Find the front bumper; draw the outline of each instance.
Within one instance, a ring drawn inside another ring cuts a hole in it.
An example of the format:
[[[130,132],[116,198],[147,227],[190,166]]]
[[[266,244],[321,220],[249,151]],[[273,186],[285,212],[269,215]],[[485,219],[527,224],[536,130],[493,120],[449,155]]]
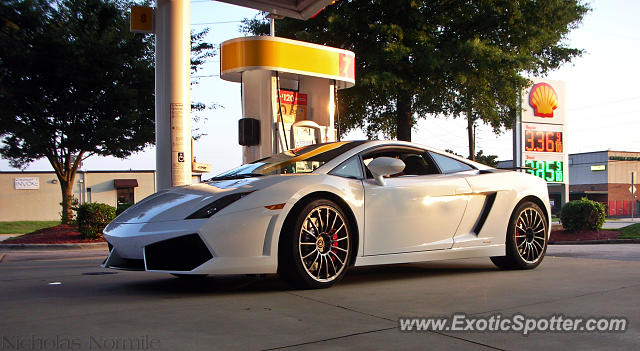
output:
[[[277,257],[271,255],[273,233],[278,215],[263,209],[255,209],[233,214],[219,216],[209,219],[201,219],[144,223],[112,223],[105,229],[104,236],[112,248],[109,256],[103,265],[106,268],[186,274],[242,274],[275,273],[277,268]]]
[[[191,271],[213,258],[213,256],[198,234],[189,234],[160,241],[144,246],[143,251],[143,259],[131,259],[123,258],[116,249],[112,249],[110,254],[104,265],[110,268],[136,270],[187,272]]]

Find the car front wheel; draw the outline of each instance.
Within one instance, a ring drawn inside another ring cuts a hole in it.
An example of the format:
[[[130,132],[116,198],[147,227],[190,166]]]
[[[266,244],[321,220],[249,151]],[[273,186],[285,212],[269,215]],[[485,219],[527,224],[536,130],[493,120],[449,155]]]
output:
[[[278,273],[282,278],[296,287],[307,288],[325,288],[331,286],[341,279],[344,275],[351,257],[351,229],[344,211],[332,201],[324,199],[318,199],[310,202],[303,207],[295,219],[282,233],[279,258]]]

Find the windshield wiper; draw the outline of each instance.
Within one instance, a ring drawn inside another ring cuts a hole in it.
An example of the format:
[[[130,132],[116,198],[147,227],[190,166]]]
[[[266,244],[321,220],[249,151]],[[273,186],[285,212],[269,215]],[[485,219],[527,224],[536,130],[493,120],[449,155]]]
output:
[[[236,179],[241,179],[255,177],[260,177],[265,175],[258,173],[244,173],[242,174],[236,174],[219,176],[208,179],[207,181],[229,180]]]

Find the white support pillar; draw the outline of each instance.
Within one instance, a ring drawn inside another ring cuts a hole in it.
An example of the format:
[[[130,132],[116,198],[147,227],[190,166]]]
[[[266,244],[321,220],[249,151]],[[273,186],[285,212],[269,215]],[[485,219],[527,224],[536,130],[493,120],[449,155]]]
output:
[[[191,176],[192,158],[190,146],[191,139],[190,112],[191,101],[190,90],[190,0],[157,0],[155,15],[155,34],[156,65],[155,72],[155,114],[156,166],[157,190],[162,190],[174,186],[187,185],[191,184]]]
[[[274,104],[277,98],[275,86],[275,78],[272,72],[267,70],[251,70],[242,73],[242,118],[254,118],[260,121],[260,144],[255,146],[243,146],[243,163],[249,163],[261,158],[269,156],[279,152],[277,135],[280,133],[279,126],[277,122],[277,103]]]

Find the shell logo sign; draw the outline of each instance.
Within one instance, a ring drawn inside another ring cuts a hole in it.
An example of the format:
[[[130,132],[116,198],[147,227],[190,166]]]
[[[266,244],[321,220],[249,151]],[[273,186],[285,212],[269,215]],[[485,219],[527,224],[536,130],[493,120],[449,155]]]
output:
[[[547,83],[539,83],[534,85],[529,94],[529,103],[534,109],[534,116],[546,118],[554,118],[554,111],[558,106],[558,95],[552,86]]]

